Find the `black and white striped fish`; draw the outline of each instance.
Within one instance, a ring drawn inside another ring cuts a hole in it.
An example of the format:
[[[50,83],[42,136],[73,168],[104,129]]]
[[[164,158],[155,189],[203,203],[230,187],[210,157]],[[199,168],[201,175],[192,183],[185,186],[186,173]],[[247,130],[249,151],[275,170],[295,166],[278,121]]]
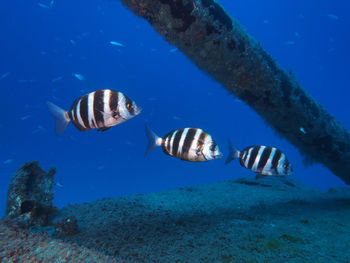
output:
[[[238,157],[241,165],[242,166],[256,172],[258,178],[259,177],[270,175],[291,175],[293,171],[291,165],[287,159],[284,153],[277,149],[273,147],[265,146],[252,146],[248,147],[241,151],[237,150],[231,143],[229,143],[230,151],[229,155],[225,163],[227,164]]]
[[[210,135],[201,129],[197,128],[185,128],[174,130],[170,132],[162,138],[158,136],[146,125],[146,133],[148,140],[148,145],[146,150],[146,154],[147,154],[160,145],[162,148],[164,153],[171,156],[179,158],[179,159],[194,162],[202,162],[221,158],[222,156],[218,146],[215,142]]]
[[[82,96],[74,101],[69,111],[66,111],[50,102],[47,102],[47,104],[49,111],[56,119],[56,131],[57,135],[61,135],[67,125],[70,121],[81,131],[85,131],[94,128],[98,128],[99,131],[105,131],[111,127],[126,121],[141,113],[141,108],[133,101],[121,92],[115,91],[108,89],[101,90],[98,90]]]

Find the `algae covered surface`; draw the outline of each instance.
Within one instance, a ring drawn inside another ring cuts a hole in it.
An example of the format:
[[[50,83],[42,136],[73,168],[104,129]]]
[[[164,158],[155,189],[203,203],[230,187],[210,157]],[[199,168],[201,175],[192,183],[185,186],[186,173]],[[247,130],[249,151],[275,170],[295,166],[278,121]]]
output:
[[[0,263],[11,262],[11,263],[20,262],[77,262],[81,263],[86,262],[108,262],[119,263],[124,261],[118,260],[91,249],[71,243],[53,239],[45,234],[33,233],[29,231],[22,229],[8,221],[0,221]]]
[[[87,262],[308,262],[350,262],[350,252],[348,248],[350,244],[350,190],[345,188],[335,188],[326,193],[303,185],[291,179],[281,178],[270,178],[256,179],[245,178],[234,181],[228,181],[148,194],[139,194],[112,199],[103,199],[88,203],[72,205],[62,208],[52,220],[53,224],[69,217],[76,217],[79,228],[77,234],[66,236],[58,236],[54,234],[53,227],[48,226],[25,233],[1,223],[0,254],[1,262],[29,262],[30,256],[48,259],[52,255],[52,262],[78,262],[84,253]],[[69,254],[69,259],[60,256]]]

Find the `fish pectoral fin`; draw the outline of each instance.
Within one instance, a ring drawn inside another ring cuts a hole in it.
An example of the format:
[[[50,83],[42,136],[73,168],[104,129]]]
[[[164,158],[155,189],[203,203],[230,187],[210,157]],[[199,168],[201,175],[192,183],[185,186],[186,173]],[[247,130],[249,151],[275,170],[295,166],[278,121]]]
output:
[[[256,177],[254,178],[259,179],[266,177],[266,176],[268,176],[260,173],[256,173]]]
[[[96,131],[101,131],[102,132],[107,130],[111,128],[112,127],[104,127],[100,128]]]
[[[196,149],[196,154],[197,156],[201,156],[202,155],[202,151],[198,149]]]

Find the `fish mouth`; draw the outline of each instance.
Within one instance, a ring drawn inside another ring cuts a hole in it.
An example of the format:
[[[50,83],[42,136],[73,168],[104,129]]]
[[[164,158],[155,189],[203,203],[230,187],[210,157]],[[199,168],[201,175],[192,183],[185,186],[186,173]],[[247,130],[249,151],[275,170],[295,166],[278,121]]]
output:
[[[223,157],[223,155],[224,154],[220,153],[216,155],[215,158],[215,159],[219,159]]]
[[[214,155],[214,159],[219,159],[223,157],[223,153],[222,155],[221,151],[218,150]]]
[[[222,158],[223,156],[220,152],[219,154],[211,155],[210,158],[207,158],[203,153],[203,157],[204,157],[206,161],[213,160],[214,158],[214,160]]]
[[[140,107],[139,107],[135,110],[134,115],[135,116],[139,115],[142,111],[143,109]]]

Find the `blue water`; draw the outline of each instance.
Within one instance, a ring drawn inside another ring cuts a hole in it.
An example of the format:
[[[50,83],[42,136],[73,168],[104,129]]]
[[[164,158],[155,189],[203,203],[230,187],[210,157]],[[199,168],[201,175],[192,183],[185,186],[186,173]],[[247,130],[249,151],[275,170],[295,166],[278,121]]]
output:
[[[24,161],[40,160],[40,164],[45,170],[54,165],[63,187],[55,187],[55,204],[61,207],[70,203],[90,201],[99,198],[157,191],[254,175],[251,171],[241,167],[237,161],[225,166],[223,160],[216,160],[206,163],[189,163],[167,156],[159,148],[145,158],[144,151],[147,143],[143,124],[148,123],[157,134],[164,135],[173,129],[192,126],[202,128],[211,134],[226,156],[228,138],[239,148],[257,144],[275,146],[284,152],[294,167],[294,177],[301,182],[326,190],[330,187],[345,185],[322,165],[304,166],[303,159],[296,149],[285,140],[279,137],[246,105],[232,96],[209,76],[197,69],[195,65],[163,40],[144,19],[138,18],[117,1],[97,0],[55,1],[51,8],[43,8],[37,4],[51,5],[49,0],[32,1],[31,0],[3,1],[0,10],[0,77],[0,110],[1,114],[0,125],[0,215],[4,211],[7,187],[13,174]],[[302,1],[254,0],[239,1],[223,0],[219,1],[231,16],[236,18],[247,30],[278,62],[284,69],[292,71],[302,86],[348,129],[350,124],[348,105],[350,81],[348,75],[349,50],[350,42],[348,35],[350,22],[348,1]],[[48,99],[67,110],[76,98],[91,91],[103,88],[109,88],[121,91],[137,102],[143,109],[143,113],[131,120],[102,133],[92,130],[80,133],[71,123],[60,138],[54,134],[54,121],[47,111],[45,103]],[[82,74],[88,81],[81,81],[74,77],[73,73]],[[110,46],[109,41],[121,42],[125,47]]]

